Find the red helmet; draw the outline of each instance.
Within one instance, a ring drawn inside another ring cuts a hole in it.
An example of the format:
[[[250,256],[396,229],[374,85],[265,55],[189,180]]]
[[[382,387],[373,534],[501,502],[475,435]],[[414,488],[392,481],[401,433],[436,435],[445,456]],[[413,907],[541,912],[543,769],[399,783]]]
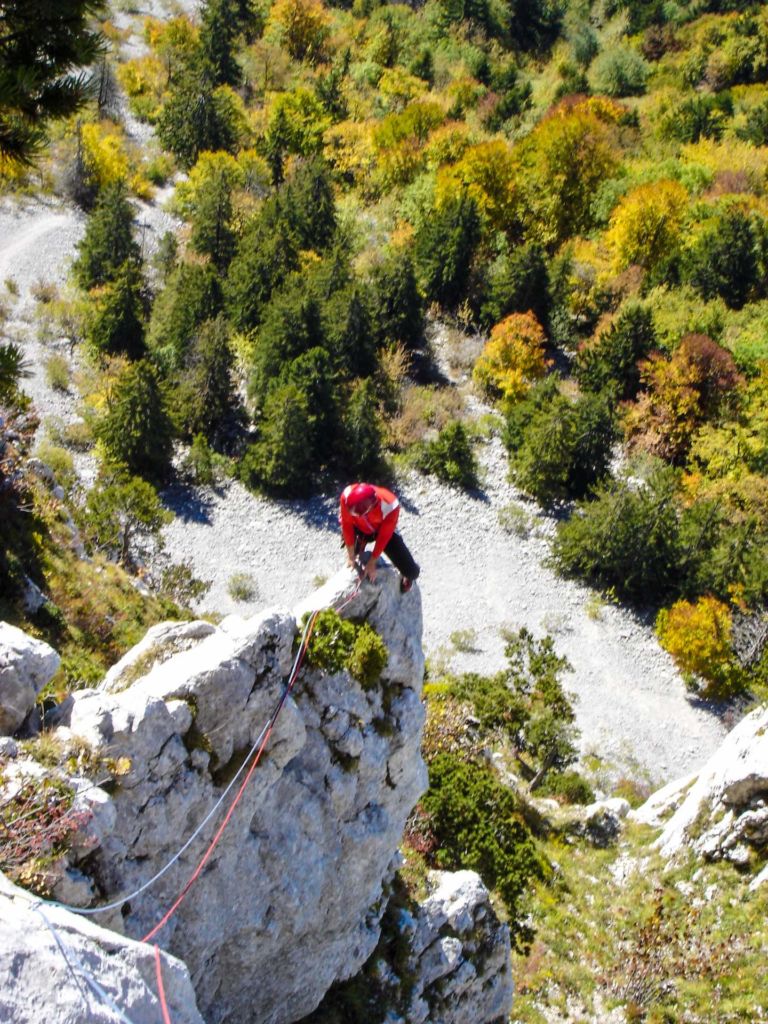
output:
[[[356,512],[367,509],[376,496],[375,488],[372,485],[364,483],[358,483],[352,487],[347,496],[347,504],[351,511]]]

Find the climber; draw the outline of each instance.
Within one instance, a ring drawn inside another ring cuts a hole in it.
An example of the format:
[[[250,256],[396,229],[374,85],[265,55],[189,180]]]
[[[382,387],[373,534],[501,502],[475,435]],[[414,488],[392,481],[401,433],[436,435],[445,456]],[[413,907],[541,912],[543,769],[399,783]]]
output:
[[[375,582],[377,558],[384,552],[401,574],[400,588],[402,592],[410,591],[413,581],[420,575],[420,570],[403,540],[395,530],[399,516],[400,506],[397,497],[388,489],[366,483],[354,483],[345,488],[341,495],[339,520],[350,566],[356,567],[363,577]],[[365,548],[372,540],[374,544],[373,550],[364,566],[357,567],[357,562]]]

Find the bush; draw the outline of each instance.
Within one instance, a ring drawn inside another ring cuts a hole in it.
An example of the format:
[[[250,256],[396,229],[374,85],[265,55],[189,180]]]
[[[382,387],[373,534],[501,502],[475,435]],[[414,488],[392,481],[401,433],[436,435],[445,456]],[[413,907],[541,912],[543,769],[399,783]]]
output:
[[[161,528],[173,519],[173,515],[164,509],[155,489],[143,479],[118,475],[103,480],[89,491],[82,522],[86,540],[90,547],[101,552],[127,566],[133,565],[136,560],[141,561],[144,548],[148,540],[158,544]],[[138,543],[143,550],[137,550]]]
[[[552,388],[543,388],[528,402],[523,402],[509,418],[505,438],[510,454],[510,471],[517,484],[543,504],[572,497],[581,498],[608,473],[613,444],[616,435],[612,402],[606,394],[586,394],[573,401]]]
[[[512,929],[512,943],[518,949],[524,948],[531,934],[518,919],[522,899],[533,879],[545,877],[546,869],[520,812],[513,792],[501,784],[487,767],[464,762],[452,754],[444,753],[436,755],[430,766],[430,788],[420,801],[438,845],[435,860],[440,868],[449,870],[468,869],[478,872],[487,886],[498,891],[517,926]]]
[[[637,95],[644,93],[649,71],[649,66],[642,56],[634,50],[624,46],[614,46],[605,50],[595,58],[590,69],[590,76],[593,90],[614,97]]]
[[[48,386],[55,390],[66,392],[69,390],[70,378],[70,368],[68,360],[63,356],[59,354],[53,354],[46,360],[45,367],[45,376]]]
[[[343,619],[334,610],[326,609],[318,614],[312,631],[306,655],[309,664],[330,673],[346,670],[361,683],[364,689],[370,689],[377,683],[388,659],[388,653],[383,641],[367,622],[359,625]]]
[[[540,789],[540,796],[551,796],[568,804],[588,805],[595,800],[595,794],[589,782],[576,771],[571,770],[563,772],[554,773],[547,776]]]
[[[435,440],[427,443],[418,456],[417,462],[420,469],[451,485],[469,489],[476,487],[478,482],[478,466],[466,428],[461,422],[455,421],[444,427]]]
[[[244,572],[236,572],[230,576],[227,586],[227,592],[233,600],[240,602],[249,602],[255,599],[258,595],[258,589],[254,580],[251,574]]]
[[[656,622],[656,632],[663,647],[671,654],[690,686],[698,688],[705,698],[731,697],[745,688],[746,676],[734,653],[731,641],[732,616],[728,606],[712,597],[705,596],[694,602],[682,600],[659,612]]]

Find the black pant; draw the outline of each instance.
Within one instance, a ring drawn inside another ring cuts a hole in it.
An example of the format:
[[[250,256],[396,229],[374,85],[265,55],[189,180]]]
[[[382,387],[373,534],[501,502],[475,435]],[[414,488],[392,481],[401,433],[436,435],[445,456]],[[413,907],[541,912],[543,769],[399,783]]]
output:
[[[383,551],[402,576],[411,580],[417,579],[420,574],[420,569],[400,535],[396,532],[392,536]],[[367,544],[374,542],[377,534],[367,534],[355,529],[355,552],[357,556],[362,553]]]

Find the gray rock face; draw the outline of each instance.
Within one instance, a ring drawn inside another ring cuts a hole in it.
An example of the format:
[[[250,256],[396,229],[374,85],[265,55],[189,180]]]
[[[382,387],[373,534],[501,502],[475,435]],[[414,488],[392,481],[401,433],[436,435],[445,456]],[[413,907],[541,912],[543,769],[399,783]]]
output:
[[[419,589],[401,596],[396,573],[382,569],[376,587],[365,583],[342,614],[369,621],[386,642],[390,658],[379,683],[367,691],[345,672],[331,675],[305,667],[285,705],[259,764],[209,861],[179,909],[157,936],[157,942],[189,965],[200,1009],[208,1024],[278,1024],[299,1019],[314,1008],[334,980],[355,974],[376,947],[384,905],[383,893],[407,815],[426,785],[426,772],[418,750],[424,713],[419,699],[423,673]],[[112,829],[98,829],[98,846],[83,863],[73,858],[69,875],[82,871],[84,900],[91,886],[102,904],[140,887],[164,865],[213,806],[261,732],[275,706],[291,664],[297,625],[293,615],[274,611],[244,621],[231,616],[218,627],[195,623],[155,630],[142,647],[112,671],[103,690],[76,692],[58,736],[85,738],[97,758],[128,759],[131,765],[108,800],[115,814]],[[192,846],[154,885],[99,921],[137,938],[144,936],[172,905],[198,863],[225,812],[222,807]],[[343,572],[309,602],[323,608],[354,588],[354,574]]]
[[[413,916],[401,910],[399,931],[409,944],[408,970],[411,978],[409,1006],[402,1016],[389,1015],[381,1021],[389,1024],[398,1020],[404,1024],[490,1024],[507,1019],[511,1008],[513,991],[510,955],[510,939],[508,927],[500,923],[491,905],[488,892],[476,872],[461,871],[453,873],[434,872],[431,878],[438,886]],[[382,964],[380,970],[383,987],[402,995],[402,981]]]
[[[10,735],[18,729],[34,706],[38,694],[59,668],[60,657],[49,645],[26,634],[21,630],[5,622],[0,622],[0,735]]]
[[[0,874],[0,975],[5,981],[0,987],[0,1020],[21,1024],[110,1024],[119,1019],[109,1000],[135,1024],[155,1024],[162,1020],[153,947],[132,941],[64,910],[46,905],[40,907],[42,914],[34,909],[34,901]],[[174,957],[161,953],[161,972],[164,992],[173,1024],[205,1024],[196,1007],[194,990],[186,966]],[[89,984],[86,975],[106,993],[102,998]]]
[[[768,842],[768,707],[760,707],[744,718],[729,734],[721,746],[696,777],[689,777],[653,796],[632,815],[638,820],[657,824],[668,818],[657,844],[665,855],[671,857],[687,847],[710,860],[727,859],[744,868],[750,863],[755,849],[764,850]]]

